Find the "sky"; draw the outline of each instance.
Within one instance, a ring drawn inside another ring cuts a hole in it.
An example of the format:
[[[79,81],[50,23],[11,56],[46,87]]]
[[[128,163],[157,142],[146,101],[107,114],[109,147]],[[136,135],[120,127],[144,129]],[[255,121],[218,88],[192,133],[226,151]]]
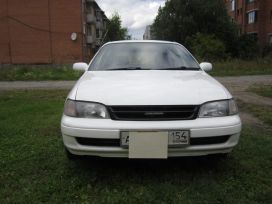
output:
[[[159,6],[164,6],[166,0],[96,0],[101,9],[105,11],[106,16],[109,18],[117,11],[121,17],[123,27],[127,27],[131,36],[132,34],[132,39],[142,39],[146,26],[152,24],[158,12]]]

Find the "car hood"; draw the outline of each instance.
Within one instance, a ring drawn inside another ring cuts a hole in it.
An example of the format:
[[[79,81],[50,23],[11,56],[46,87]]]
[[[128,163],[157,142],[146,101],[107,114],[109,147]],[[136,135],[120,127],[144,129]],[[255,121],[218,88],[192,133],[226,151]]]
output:
[[[209,101],[226,99],[231,97],[228,91],[218,82],[203,71],[170,71],[148,70],[137,70],[133,71],[92,71],[86,72],[76,85],[75,99],[82,101],[89,101],[101,103],[107,105],[192,105],[190,104],[198,105]]]

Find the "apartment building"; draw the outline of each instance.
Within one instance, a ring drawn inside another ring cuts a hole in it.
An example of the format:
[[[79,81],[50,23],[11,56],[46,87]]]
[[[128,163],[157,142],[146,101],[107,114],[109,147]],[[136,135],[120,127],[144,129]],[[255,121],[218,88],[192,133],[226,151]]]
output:
[[[95,53],[104,42],[103,43],[106,33],[107,35],[107,30],[106,25],[108,20],[105,14],[96,2],[95,0],[83,0],[83,11],[82,9],[83,17],[82,21],[83,23],[83,47],[86,60],[92,58]]]
[[[224,0],[229,14],[233,22],[234,22],[238,25],[240,34],[250,34],[255,36],[262,50],[263,49],[272,44],[272,0]]]
[[[0,64],[63,64],[72,63],[78,61],[84,61],[88,62],[93,56],[95,52],[102,44],[103,36],[106,32],[106,26],[107,18],[95,0],[0,0]]]

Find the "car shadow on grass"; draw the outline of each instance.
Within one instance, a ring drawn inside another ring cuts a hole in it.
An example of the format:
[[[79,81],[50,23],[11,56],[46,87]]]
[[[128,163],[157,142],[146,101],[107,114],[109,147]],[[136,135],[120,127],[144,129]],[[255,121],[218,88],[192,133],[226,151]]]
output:
[[[114,174],[118,175],[125,172],[136,175],[147,175],[157,173],[157,175],[166,175],[172,172],[173,173],[191,173],[195,174],[205,172],[215,172],[219,171],[223,169],[226,170],[230,168],[237,161],[230,155],[225,156],[221,155],[211,155],[207,156],[189,157],[173,158],[169,158],[166,160],[157,160],[149,159],[145,160],[141,159],[136,160],[113,158],[87,157],[83,157],[74,161],[69,161],[71,162],[84,171],[95,171],[99,174],[109,173],[110,176]]]

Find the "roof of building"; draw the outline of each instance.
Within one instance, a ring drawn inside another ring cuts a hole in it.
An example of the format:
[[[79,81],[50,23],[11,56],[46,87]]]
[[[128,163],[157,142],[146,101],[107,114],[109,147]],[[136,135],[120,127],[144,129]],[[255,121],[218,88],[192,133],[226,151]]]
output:
[[[99,9],[103,15],[104,18],[107,19],[108,19],[108,18],[105,13],[101,8],[98,3],[94,0],[94,2]]]

